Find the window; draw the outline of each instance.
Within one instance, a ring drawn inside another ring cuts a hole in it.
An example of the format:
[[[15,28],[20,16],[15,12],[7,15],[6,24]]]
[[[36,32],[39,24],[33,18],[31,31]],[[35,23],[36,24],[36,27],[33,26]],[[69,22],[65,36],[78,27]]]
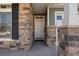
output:
[[[58,17],[57,15],[57,20],[62,20],[62,16],[60,14]]]
[[[12,16],[11,12],[0,12],[0,38],[11,38],[12,32]]]

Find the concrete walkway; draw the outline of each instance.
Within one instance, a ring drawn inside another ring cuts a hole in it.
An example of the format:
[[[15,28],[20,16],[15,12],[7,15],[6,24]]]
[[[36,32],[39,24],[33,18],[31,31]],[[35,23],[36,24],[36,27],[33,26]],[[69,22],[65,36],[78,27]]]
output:
[[[29,51],[0,51],[0,56],[56,56],[56,54],[57,56],[56,49],[55,47],[51,48],[47,47],[44,43],[43,41],[35,41],[33,45],[31,50]]]

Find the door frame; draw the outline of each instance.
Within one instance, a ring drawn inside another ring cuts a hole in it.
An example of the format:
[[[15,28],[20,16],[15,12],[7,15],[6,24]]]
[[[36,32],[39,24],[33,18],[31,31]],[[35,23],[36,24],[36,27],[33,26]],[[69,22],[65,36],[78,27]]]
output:
[[[34,24],[34,35],[33,36],[35,41],[35,17],[38,16],[43,16],[44,20],[44,31],[45,32],[45,15],[36,15],[32,16],[34,17],[34,22],[33,20]],[[44,33],[43,34],[43,41],[45,37],[45,33]]]

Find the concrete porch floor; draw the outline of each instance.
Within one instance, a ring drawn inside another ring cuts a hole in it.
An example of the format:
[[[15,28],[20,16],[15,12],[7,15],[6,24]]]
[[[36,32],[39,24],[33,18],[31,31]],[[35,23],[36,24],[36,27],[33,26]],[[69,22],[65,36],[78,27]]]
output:
[[[56,56],[57,55],[56,48],[57,47],[50,48],[45,45],[43,41],[35,41],[33,44],[32,49],[29,51],[0,51],[0,56]]]

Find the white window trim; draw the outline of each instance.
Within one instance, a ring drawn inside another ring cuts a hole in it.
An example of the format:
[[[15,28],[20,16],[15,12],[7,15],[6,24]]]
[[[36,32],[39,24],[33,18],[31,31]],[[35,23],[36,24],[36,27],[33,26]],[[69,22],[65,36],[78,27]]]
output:
[[[0,41],[14,41],[10,38],[0,38]]]

